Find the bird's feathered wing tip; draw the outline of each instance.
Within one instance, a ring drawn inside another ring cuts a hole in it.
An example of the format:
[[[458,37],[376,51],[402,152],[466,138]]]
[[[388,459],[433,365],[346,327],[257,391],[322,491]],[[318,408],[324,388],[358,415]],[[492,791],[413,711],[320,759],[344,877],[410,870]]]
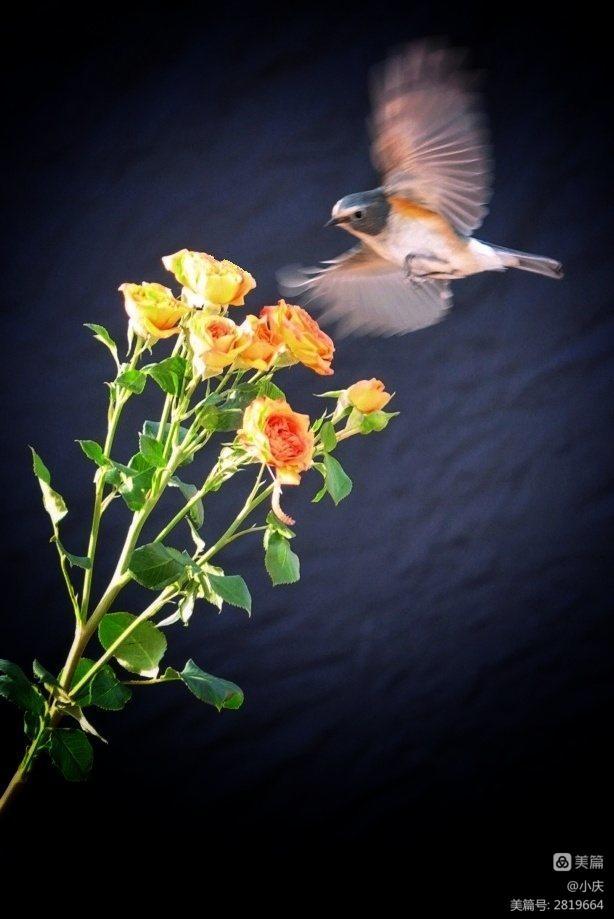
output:
[[[337,323],[336,336],[341,337],[351,334],[392,336],[405,334],[431,325],[443,319],[451,306],[451,295],[448,283],[440,281],[425,281],[417,283],[406,278],[402,270],[360,246],[319,267],[306,269],[293,265],[278,272],[278,280],[283,296],[321,309],[320,321]]]
[[[468,235],[482,223],[491,194],[492,164],[487,130],[478,92],[478,75],[463,69],[466,52],[450,49],[432,40],[424,40],[409,45],[392,55],[383,65],[374,69],[371,80],[372,114],[369,124],[372,140],[371,154],[374,164],[383,176],[383,185],[391,193],[403,195],[441,214],[462,234]]]

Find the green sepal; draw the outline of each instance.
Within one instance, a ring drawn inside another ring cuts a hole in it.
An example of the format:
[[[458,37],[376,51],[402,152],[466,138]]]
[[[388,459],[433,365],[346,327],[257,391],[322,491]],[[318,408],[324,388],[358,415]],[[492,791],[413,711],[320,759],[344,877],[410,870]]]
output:
[[[349,417],[347,424],[348,428],[357,430],[362,434],[367,434],[384,430],[392,419],[398,416],[399,412],[374,411],[368,414],[363,414],[354,408]]]

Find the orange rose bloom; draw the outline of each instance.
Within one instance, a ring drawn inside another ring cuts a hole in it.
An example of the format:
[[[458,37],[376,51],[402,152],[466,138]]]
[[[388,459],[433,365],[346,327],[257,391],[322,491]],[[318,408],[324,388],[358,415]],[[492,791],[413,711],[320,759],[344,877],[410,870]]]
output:
[[[185,249],[161,259],[165,268],[173,273],[178,281],[200,301],[197,305],[225,306],[230,305],[243,305],[245,295],[257,286],[251,274],[228,260],[219,261],[207,253],[193,252]]]
[[[188,333],[189,343],[193,353],[193,360],[195,371],[203,377],[213,376],[234,362],[241,353],[249,344],[249,338],[243,334],[239,328],[232,320],[220,315],[196,311],[188,323]]]
[[[282,298],[277,305],[264,307],[261,313],[272,331],[281,337],[291,355],[298,361],[321,375],[331,375],[333,371],[330,366],[334,351],[334,344],[331,338],[321,330],[317,322],[301,307],[287,304]]]
[[[275,468],[278,483],[295,485],[300,483],[300,473],[310,468],[313,462],[314,436],[309,428],[310,420],[307,415],[296,413],[284,399],[273,400],[267,397],[258,397],[245,409],[242,428],[238,434],[240,440],[255,460]]]
[[[118,289],[124,295],[125,308],[130,319],[130,323],[137,335],[147,339],[160,339],[167,338],[178,333],[180,320],[192,310],[174,298],[171,290],[157,283],[144,283],[140,284],[132,283],[124,283]]]
[[[393,396],[386,392],[383,383],[379,380],[372,378],[372,379],[358,381],[347,389],[347,397],[350,404],[363,414],[369,414],[373,412],[382,410],[388,403]]]
[[[238,366],[264,371],[268,371],[283,347],[283,341],[276,331],[270,328],[265,319],[259,319],[253,315],[248,315],[240,329],[251,339],[246,349],[242,351],[238,362]]]

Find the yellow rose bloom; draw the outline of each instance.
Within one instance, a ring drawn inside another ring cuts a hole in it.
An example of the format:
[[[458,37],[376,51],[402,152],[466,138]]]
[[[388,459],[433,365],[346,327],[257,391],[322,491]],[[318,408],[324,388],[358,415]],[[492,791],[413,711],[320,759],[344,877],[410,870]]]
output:
[[[249,314],[240,328],[249,337],[249,343],[246,349],[242,352],[238,361],[238,366],[261,371],[266,371],[270,369],[273,363],[284,347],[283,339],[273,330],[269,326],[265,319]]]
[[[180,320],[191,310],[174,297],[171,290],[157,283],[138,283],[124,283],[118,288],[124,297],[125,308],[135,333],[144,338],[161,339],[170,337],[178,332]]]
[[[193,353],[193,360],[195,371],[200,375],[204,377],[212,376],[234,363],[239,356],[249,344],[250,340],[231,319],[219,315],[195,311],[187,324],[189,343]]]
[[[277,305],[264,307],[261,313],[272,331],[280,336],[290,354],[298,361],[321,375],[331,375],[333,371],[331,366],[334,350],[334,344],[331,338],[321,330],[317,322],[301,307],[288,304],[282,298]]]
[[[174,274],[180,284],[201,300],[201,304],[219,307],[231,305],[243,305],[246,294],[256,287],[256,283],[251,274],[228,260],[218,261],[212,256],[205,253],[195,252],[184,249],[171,255],[163,257],[162,261],[165,268]]]
[[[244,413],[242,427],[238,434],[239,439],[256,461],[266,464],[275,469],[278,483],[297,485],[300,481],[300,474],[310,468],[313,462],[314,436],[310,428],[310,420],[308,416],[295,412],[285,400],[258,396],[246,409]]]
[[[362,380],[357,382],[348,388],[346,392],[348,401],[351,405],[363,414],[369,414],[373,412],[382,410],[388,403],[393,396],[386,392],[383,383],[377,379],[373,378],[369,380]]]

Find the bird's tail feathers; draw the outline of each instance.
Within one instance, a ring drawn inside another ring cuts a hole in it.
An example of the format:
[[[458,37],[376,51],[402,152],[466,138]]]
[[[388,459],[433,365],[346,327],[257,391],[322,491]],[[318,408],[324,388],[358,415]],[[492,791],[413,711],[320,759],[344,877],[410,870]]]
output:
[[[563,269],[561,263],[555,260],[550,258],[496,246],[491,244],[491,248],[501,257],[504,267],[509,268],[516,268],[522,270],[539,274],[550,278],[561,279],[564,275]]]

